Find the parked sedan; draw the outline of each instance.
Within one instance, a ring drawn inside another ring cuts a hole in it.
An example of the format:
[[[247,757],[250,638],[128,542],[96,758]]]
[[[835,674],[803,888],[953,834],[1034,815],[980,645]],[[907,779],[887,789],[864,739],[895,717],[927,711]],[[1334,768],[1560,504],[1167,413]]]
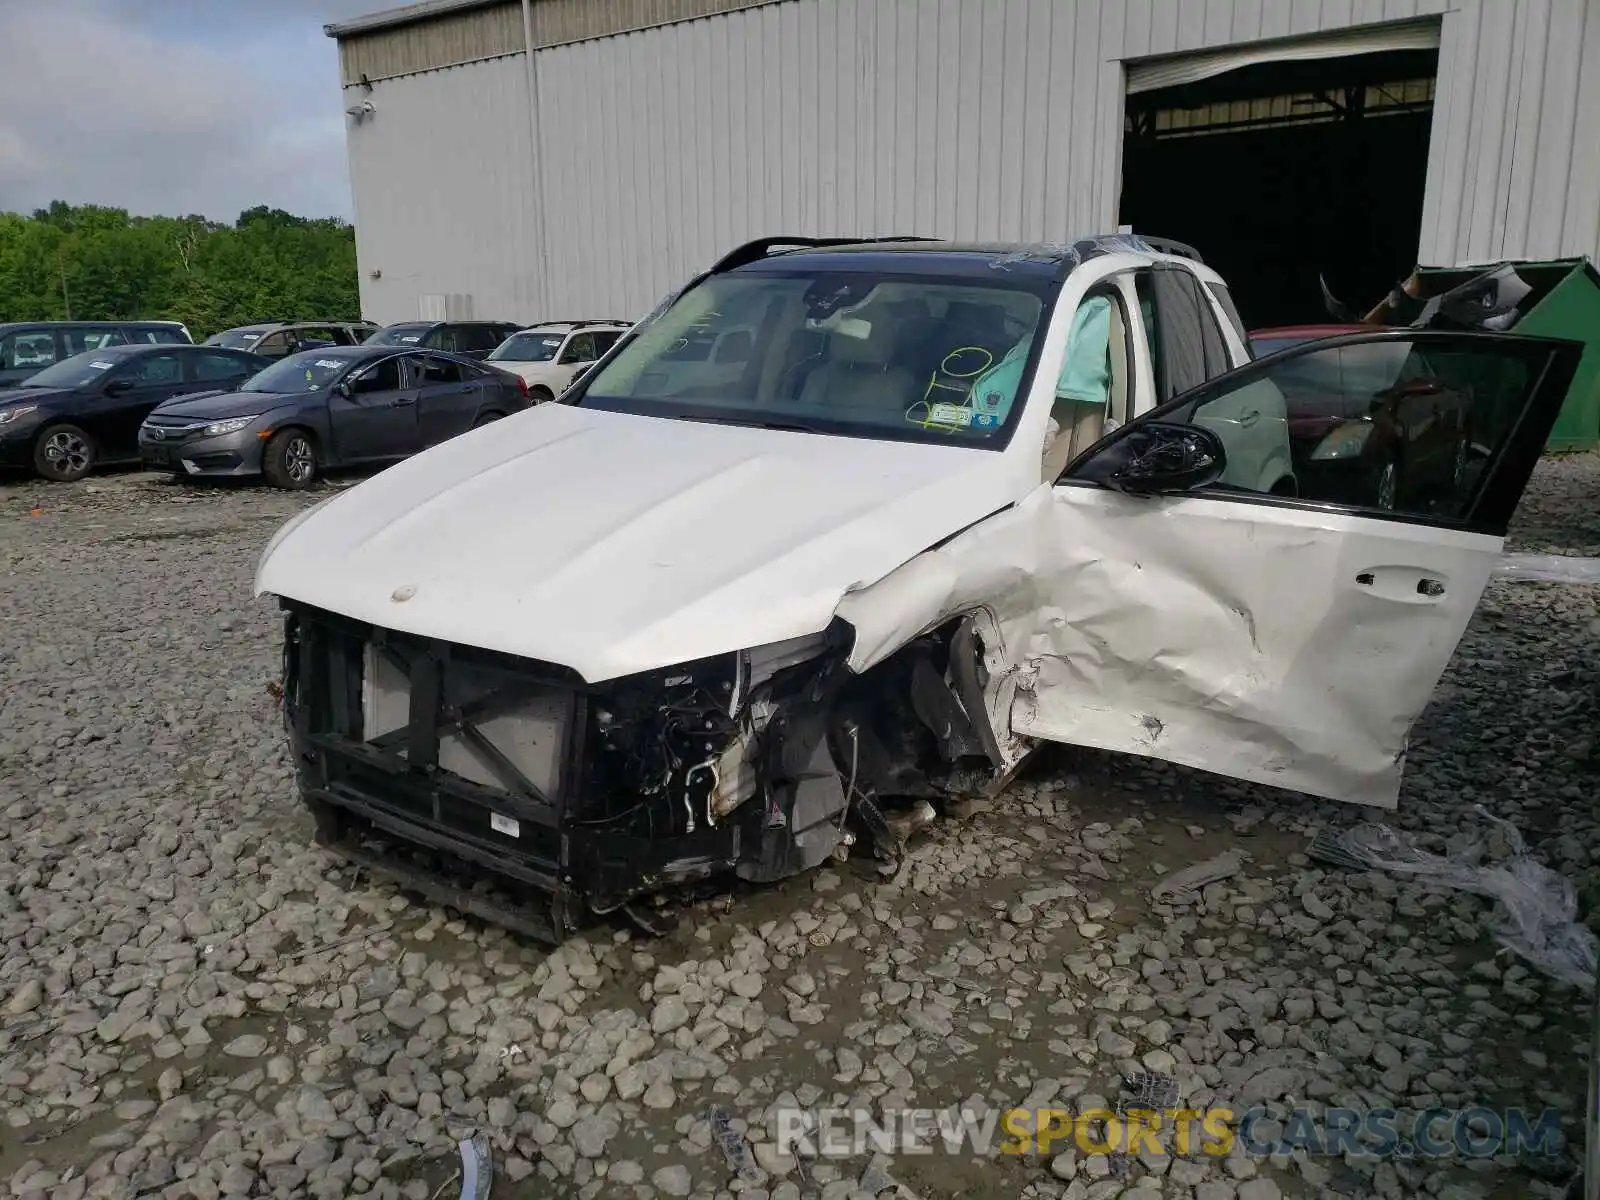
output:
[[[35,374],[22,383],[0,390],[0,465],[30,467],[45,479],[62,482],[79,480],[98,465],[139,459],[137,435],[142,420],[163,401],[185,394],[236,386],[268,364],[268,360],[240,351],[216,347],[147,344],[106,347],[78,354]]]
[[[149,415],[139,433],[139,454],[147,465],[191,477],[265,477],[278,488],[305,489],[328,468],[397,460],[530,405],[526,388],[520,378],[453,354],[370,345],[331,347],[289,355],[247,380],[237,391],[187,398],[163,405]]]

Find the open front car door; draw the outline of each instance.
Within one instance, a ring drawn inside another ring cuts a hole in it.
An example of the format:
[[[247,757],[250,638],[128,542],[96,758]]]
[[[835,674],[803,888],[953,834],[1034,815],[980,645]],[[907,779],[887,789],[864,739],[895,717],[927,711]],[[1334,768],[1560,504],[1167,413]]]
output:
[[[1386,807],[1396,804],[1408,735],[1449,662],[1501,552],[1503,536],[1567,394],[1582,351],[1578,343],[1484,334],[1406,330],[1355,334],[1300,346],[1245,366],[1196,388],[1090,448],[1010,520],[1018,553],[1033,564],[1028,603],[991,606],[1008,658],[1022,676],[1008,713],[1015,734],[1149,756],[1318,796]],[[1288,452],[1293,486],[1255,492],[1228,464]]]

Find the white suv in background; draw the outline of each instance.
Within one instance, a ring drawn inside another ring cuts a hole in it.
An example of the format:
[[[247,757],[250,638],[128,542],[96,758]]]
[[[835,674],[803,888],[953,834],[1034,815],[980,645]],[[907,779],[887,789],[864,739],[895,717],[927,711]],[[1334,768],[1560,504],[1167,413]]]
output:
[[[488,355],[487,360],[502,369],[520,375],[528,385],[531,398],[536,402],[552,400],[569,386],[578,372],[604,355],[631,326],[629,322],[608,320],[546,322],[515,333]]]

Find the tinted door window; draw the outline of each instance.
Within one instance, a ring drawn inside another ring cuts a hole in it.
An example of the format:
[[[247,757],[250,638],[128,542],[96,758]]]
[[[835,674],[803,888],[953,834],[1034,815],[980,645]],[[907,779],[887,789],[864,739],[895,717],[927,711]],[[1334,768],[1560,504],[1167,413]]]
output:
[[[1222,332],[1194,274],[1180,267],[1158,266],[1137,279],[1141,309],[1146,318],[1156,376],[1157,402],[1164,402],[1230,369],[1231,365]]]
[[[118,371],[115,378],[132,382],[137,388],[162,386],[181,383],[183,378],[182,362],[177,354],[162,354],[149,355]]]
[[[621,336],[621,331],[598,331],[593,334],[596,358],[604,356]]]
[[[503,339],[497,327],[491,326],[461,326],[456,329],[456,349],[465,352],[482,352],[494,349]]]
[[[182,335],[178,330],[167,327],[152,326],[150,327],[131,327],[125,330],[128,342],[135,344],[186,344]]]
[[[128,340],[120,329],[71,328],[64,331],[68,356],[75,354],[126,344]]]
[[[1226,454],[1222,484],[1230,494],[1275,491],[1280,474],[1261,466],[1288,462],[1299,499],[1450,523],[1473,524],[1480,507],[1504,501],[1484,485],[1490,468],[1499,461],[1549,363],[1545,345],[1508,345],[1434,335],[1429,338],[1384,338],[1340,346],[1312,344],[1281,361],[1247,367],[1158,418],[1206,426],[1222,441]],[[1092,478],[1102,478],[1107,465],[1091,460]]]
[[[350,383],[352,391],[359,394],[399,390],[403,386],[402,361],[399,357],[391,357],[380,362],[352,377]]]
[[[221,381],[243,377],[253,372],[248,361],[240,356],[218,352],[202,352],[192,356],[193,378],[197,381]]]
[[[38,370],[53,365],[57,360],[55,336],[51,330],[39,331],[21,331],[0,339],[0,369],[17,369]]]
[[[596,352],[595,333],[585,332],[572,335],[561,354],[560,362],[567,364],[579,364],[593,362],[598,357]]]
[[[431,385],[459,383],[464,382],[464,372],[460,364],[444,359],[430,357],[425,360],[422,369],[421,383],[426,386]]]

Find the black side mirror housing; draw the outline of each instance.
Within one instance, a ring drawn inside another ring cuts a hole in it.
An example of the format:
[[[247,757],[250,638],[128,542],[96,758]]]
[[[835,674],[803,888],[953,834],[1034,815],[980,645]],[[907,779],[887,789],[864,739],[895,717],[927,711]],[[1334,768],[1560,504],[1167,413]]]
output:
[[[124,379],[110,380],[103,388],[103,393],[108,396],[113,396],[123,394],[131,390],[134,386],[132,381]]]
[[[1192,424],[1152,422],[1132,428],[1119,446],[1122,451],[1122,464],[1106,481],[1110,486],[1126,493],[1148,495],[1184,492],[1213,483],[1222,476],[1226,466],[1226,450],[1220,438],[1210,429]]]
[[[350,398],[353,390],[348,380],[340,380],[334,385],[332,390],[336,393],[346,398]]]

